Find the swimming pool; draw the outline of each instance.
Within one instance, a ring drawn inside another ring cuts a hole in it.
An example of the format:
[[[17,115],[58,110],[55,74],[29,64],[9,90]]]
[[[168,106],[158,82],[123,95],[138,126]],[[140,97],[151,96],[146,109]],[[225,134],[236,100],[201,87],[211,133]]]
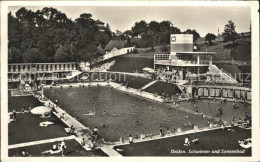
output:
[[[199,116],[190,114],[177,109],[169,109],[166,104],[154,102],[115,90],[108,87],[78,87],[58,89],[45,89],[44,93],[46,97],[53,100],[57,99],[61,107],[74,117],[79,117],[82,124],[91,128],[92,130],[96,125],[99,130],[99,135],[107,141],[119,141],[120,137],[127,139],[131,133],[134,137],[136,134],[139,138],[141,134],[149,134],[158,135],[160,125],[163,126],[164,132],[168,127],[170,130],[180,128],[184,130],[193,129],[191,126],[187,127],[183,127],[184,123],[190,122],[200,127],[204,127],[207,126],[207,120]],[[87,115],[90,111],[95,113],[95,115]],[[112,116],[115,112],[116,116]],[[137,120],[139,124],[136,124]]]

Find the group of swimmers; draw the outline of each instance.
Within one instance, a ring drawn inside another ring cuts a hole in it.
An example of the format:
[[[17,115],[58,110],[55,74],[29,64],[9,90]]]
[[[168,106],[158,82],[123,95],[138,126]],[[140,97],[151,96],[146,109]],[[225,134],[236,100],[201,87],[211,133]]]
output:
[[[243,119],[241,118],[240,117],[236,123],[236,117],[233,117],[232,121],[231,119],[231,126],[232,126],[236,125],[234,124],[241,125],[247,128],[247,127],[251,127],[252,121],[250,120],[252,120],[250,116],[246,113],[245,112]]]
[[[217,117],[223,114],[223,111],[221,107],[220,106],[219,104],[218,106],[216,115]]]

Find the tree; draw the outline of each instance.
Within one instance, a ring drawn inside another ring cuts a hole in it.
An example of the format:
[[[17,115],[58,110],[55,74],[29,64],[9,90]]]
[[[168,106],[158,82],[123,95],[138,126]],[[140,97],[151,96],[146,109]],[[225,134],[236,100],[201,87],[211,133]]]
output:
[[[34,17],[34,12],[30,11],[32,10],[27,10],[27,9],[23,7],[21,8],[16,12],[16,16],[21,23],[25,25],[23,26],[32,26],[36,25],[34,23],[34,19],[35,15]]]
[[[161,23],[160,21],[160,26],[161,30],[160,28],[161,32],[165,32],[170,31],[170,29],[173,24],[169,21],[162,21]]]
[[[136,22],[134,26],[132,27],[133,35],[133,36],[137,36],[143,33],[146,33],[148,28],[148,27],[147,23],[143,20],[139,22]]]
[[[106,26],[106,30],[110,32],[111,32],[111,29],[109,24],[107,22]]]
[[[214,34],[210,33],[208,33],[205,37],[205,41],[208,41],[210,45],[213,45],[213,42],[212,41],[216,39],[216,36]]]
[[[197,43],[196,42],[196,41],[199,37],[200,39],[200,34],[195,30],[188,29],[183,33],[188,34],[193,34],[193,42]]]
[[[17,63],[21,62],[22,58],[21,51],[20,49],[15,47],[11,47],[10,49],[9,47],[8,54],[8,62],[13,63]]]
[[[28,63],[37,62],[45,62],[46,60],[44,55],[40,52],[38,48],[30,48],[26,50],[22,55],[23,61]]]
[[[108,35],[109,34],[107,34],[104,32],[98,32],[95,36],[95,40],[97,44],[100,44],[103,49],[107,43],[108,43],[110,39]]]
[[[9,49],[12,47],[20,48],[20,46],[22,39],[22,26],[18,19],[12,16],[11,11],[8,15],[8,43]]]
[[[94,60],[96,58],[96,54],[97,46],[96,47],[95,43],[89,43],[88,46],[87,46],[84,48],[79,49],[78,52],[79,58],[77,59],[90,62]]]
[[[127,30],[122,34],[127,37],[132,37],[133,35],[133,31],[131,30]]]
[[[228,24],[225,25],[224,30],[223,37],[225,41],[232,41],[233,45],[235,43],[235,39],[236,41],[239,37],[239,36],[236,31],[236,29],[235,31],[236,26],[232,20],[230,20],[229,19]]]
[[[155,36],[154,38],[155,33],[151,30],[147,30],[149,31],[147,33],[143,33],[142,36],[142,40],[144,44],[145,47],[151,47],[151,51],[155,50],[154,49],[155,43]]]
[[[121,36],[122,34],[122,32],[118,30],[117,29],[115,33],[117,37],[118,36]]]

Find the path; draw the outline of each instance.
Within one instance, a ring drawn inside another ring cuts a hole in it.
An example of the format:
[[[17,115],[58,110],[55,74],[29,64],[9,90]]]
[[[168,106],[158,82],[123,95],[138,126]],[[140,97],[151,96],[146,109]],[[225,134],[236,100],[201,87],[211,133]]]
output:
[[[41,144],[48,143],[49,143],[65,140],[73,139],[76,137],[74,136],[64,136],[66,137],[61,137],[57,138],[49,139],[44,140],[36,141],[29,142],[16,144],[10,145],[9,144],[8,149],[11,149],[16,148],[29,146]]]
[[[114,150],[112,146],[103,146],[102,148],[101,146],[101,150],[109,156],[112,157],[122,157],[122,155],[118,153],[118,152]]]

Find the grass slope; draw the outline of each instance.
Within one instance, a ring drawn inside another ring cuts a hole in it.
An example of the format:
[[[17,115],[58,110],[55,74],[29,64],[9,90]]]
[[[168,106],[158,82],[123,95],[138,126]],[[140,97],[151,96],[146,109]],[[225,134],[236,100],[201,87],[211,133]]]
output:
[[[234,61],[235,60],[251,62],[251,38],[246,38],[244,39],[240,39],[235,42],[235,45],[232,45],[232,42],[220,43],[216,45],[210,46],[207,49],[208,52],[216,52],[216,54],[214,60],[218,61],[220,60],[227,61],[231,61],[233,56]],[[206,50],[206,48],[204,47],[197,51],[201,52],[205,52]],[[232,51],[234,47],[234,52],[232,52]]]
[[[180,95],[181,91],[175,84],[173,84],[160,81],[159,81],[155,83],[145,89],[144,90],[144,91],[152,93],[156,93],[160,95],[161,95],[164,93],[166,95],[172,96],[170,95],[176,95],[178,92]]]
[[[115,64],[111,66],[109,71],[127,72],[128,72],[132,73],[137,71],[140,72],[141,72],[143,68],[148,67],[153,68],[153,58],[145,57],[134,57],[120,56],[115,58]]]

